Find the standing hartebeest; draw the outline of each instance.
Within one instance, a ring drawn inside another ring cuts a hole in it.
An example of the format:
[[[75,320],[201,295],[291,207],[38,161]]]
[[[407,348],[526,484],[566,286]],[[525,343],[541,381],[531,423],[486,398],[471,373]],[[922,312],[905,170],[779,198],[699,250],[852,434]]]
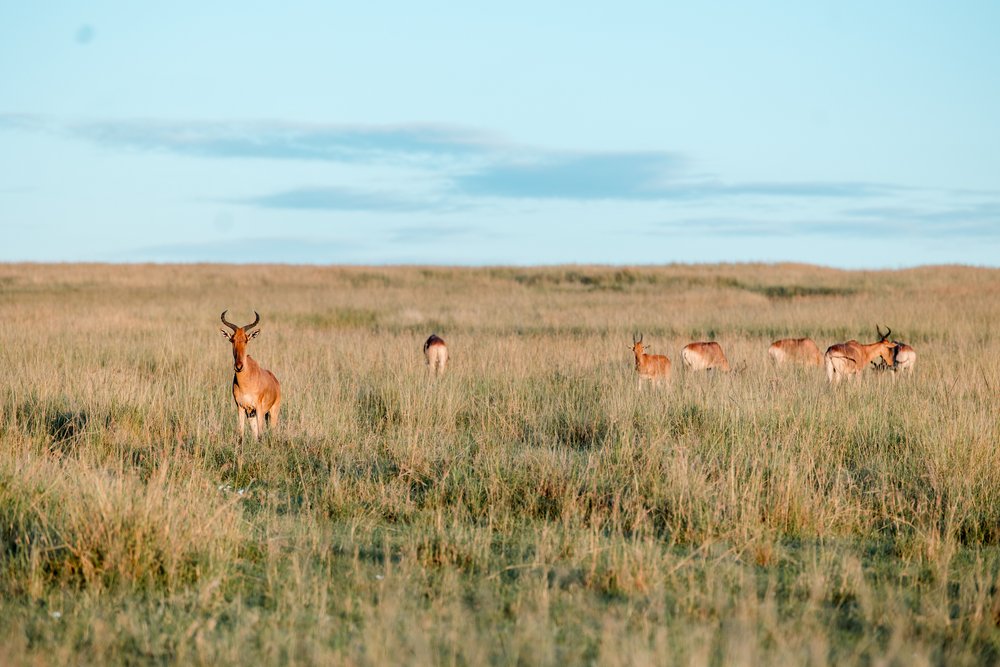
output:
[[[807,365],[821,366],[823,362],[823,356],[815,342],[809,338],[790,338],[774,341],[768,349],[769,356],[776,365],[780,365],[786,362],[792,362]]]
[[[247,343],[261,333],[259,329],[253,330],[260,320],[259,314],[255,311],[255,322],[240,328],[225,319],[226,311],[223,311],[221,318],[224,325],[232,330],[232,335],[223,328],[222,333],[232,345],[234,365],[233,394],[238,410],[239,433],[242,439],[247,417],[252,418],[251,429],[255,439],[259,439],[265,422],[277,424],[280,401],[280,384],[272,372],[262,368],[246,351]]]
[[[639,388],[641,389],[643,380],[648,380],[654,387],[669,381],[671,365],[670,359],[664,355],[650,355],[644,353],[643,337],[641,333],[637,341],[633,333],[633,345],[631,349],[635,356],[635,367],[638,374]]]
[[[714,342],[696,342],[686,345],[681,352],[683,362],[687,369],[696,371],[717,369],[726,372],[730,372],[730,365],[720,345]]]
[[[444,340],[435,334],[432,334],[426,341],[423,347],[424,355],[429,369],[433,375],[440,375],[444,373],[448,358],[448,351],[447,346]]]
[[[862,344],[853,339],[847,342],[833,345],[828,348],[824,357],[827,376],[830,383],[839,382],[843,376],[854,377],[861,373],[870,362],[880,356],[886,364],[893,364],[893,352],[898,345],[893,341],[887,340],[892,330],[887,328],[886,334],[882,335],[879,329],[880,340],[870,344]]]

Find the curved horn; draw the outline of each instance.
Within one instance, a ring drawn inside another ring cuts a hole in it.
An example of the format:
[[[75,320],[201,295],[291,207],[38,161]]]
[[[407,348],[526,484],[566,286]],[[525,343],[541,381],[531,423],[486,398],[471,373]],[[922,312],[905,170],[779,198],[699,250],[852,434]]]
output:
[[[229,309],[223,311],[221,317],[222,323],[231,329],[234,333],[238,330],[237,326],[227,320],[225,316]]]
[[[633,339],[633,344],[636,344],[638,341],[635,333],[634,332],[632,337]]]
[[[888,326],[887,329],[887,330],[884,336],[883,340],[888,340],[891,335],[891,330]]]
[[[638,342],[641,343],[643,342],[644,334],[643,335],[640,331],[640,337]]]
[[[246,332],[254,328],[260,321],[260,316],[255,310],[255,318],[254,322],[243,327]]]

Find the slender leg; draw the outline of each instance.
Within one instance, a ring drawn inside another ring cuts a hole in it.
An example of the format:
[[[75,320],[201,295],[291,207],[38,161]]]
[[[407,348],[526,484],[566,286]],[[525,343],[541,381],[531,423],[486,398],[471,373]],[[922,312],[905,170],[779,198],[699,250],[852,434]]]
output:
[[[279,413],[280,401],[274,404],[265,416],[267,419],[270,426],[273,427],[277,426],[279,419]]]
[[[251,425],[255,439],[259,440],[264,426],[264,413],[258,409],[255,414]]]
[[[242,407],[238,406],[237,408],[238,412],[238,434],[240,439],[242,440],[245,430],[246,416],[245,412]]]

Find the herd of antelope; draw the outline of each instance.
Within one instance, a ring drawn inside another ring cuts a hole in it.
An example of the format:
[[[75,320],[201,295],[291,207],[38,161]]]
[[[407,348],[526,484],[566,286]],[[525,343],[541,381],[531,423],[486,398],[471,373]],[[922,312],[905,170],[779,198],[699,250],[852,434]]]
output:
[[[790,338],[774,341],[767,351],[774,365],[791,363],[809,366],[825,366],[827,377],[831,383],[836,383],[845,378],[856,378],[870,363],[876,371],[912,373],[916,360],[916,352],[910,345],[890,339],[891,331],[888,327],[885,333],[876,325],[879,340],[869,344],[862,344],[855,340],[834,344],[823,354],[811,338]],[[730,365],[720,345],[716,342],[696,342],[686,345],[681,351],[681,357],[686,368],[693,371],[717,369],[724,372],[730,371]],[[641,388],[643,381],[657,386],[669,381],[671,366],[668,356],[646,354],[641,333],[637,341],[634,335],[632,350],[635,356],[635,366]]]
[[[831,345],[823,355],[814,341],[809,338],[789,338],[773,341],[768,350],[769,356],[775,365],[792,363],[810,366],[824,366],[828,380],[834,384],[845,378],[856,378],[870,363],[875,370],[897,373],[912,373],[916,360],[916,353],[910,345],[889,339],[892,330],[887,327],[885,334],[877,324],[878,341],[866,345],[854,340]],[[247,344],[259,334],[260,315],[255,311],[255,322],[241,327],[229,322],[224,311],[221,317],[222,323],[231,331],[220,330],[232,346],[234,373],[232,391],[238,414],[239,433],[242,438],[248,418],[254,438],[259,438],[266,424],[276,424],[281,400],[280,385],[273,372],[261,367],[247,352]],[[669,383],[672,361],[665,355],[648,353],[641,333],[637,339],[633,334],[633,350],[640,389],[645,381],[656,387]],[[726,373],[732,370],[720,343],[712,342],[692,342],[681,349],[681,358],[686,369],[693,371],[719,370]],[[423,350],[429,372],[436,376],[443,374],[448,361],[448,347],[442,338],[433,333],[424,343]]]

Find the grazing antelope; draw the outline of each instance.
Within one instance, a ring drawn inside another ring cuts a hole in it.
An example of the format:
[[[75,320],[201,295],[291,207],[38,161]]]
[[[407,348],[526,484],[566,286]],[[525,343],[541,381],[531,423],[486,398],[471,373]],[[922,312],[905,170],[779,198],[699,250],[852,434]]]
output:
[[[251,418],[251,430],[255,439],[259,439],[265,422],[277,424],[280,401],[280,386],[278,380],[271,371],[262,368],[246,351],[247,343],[260,333],[260,329],[252,330],[259,322],[259,314],[255,312],[255,322],[240,328],[225,319],[226,311],[223,311],[221,318],[223,324],[232,330],[231,334],[224,329],[220,332],[231,342],[234,362],[233,395],[237,405],[240,438],[243,437],[246,419]]]
[[[432,374],[437,375],[443,374],[448,360],[448,351],[447,346],[444,340],[433,333],[426,341],[423,347],[424,353],[428,367]]]
[[[717,369],[726,372],[730,372],[730,365],[720,345],[716,342],[695,342],[687,345],[681,351],[682,360],[687,369],[696,371]]]
[[[649,381],[654,387],[669,381],[671,362],[666,355],[650,355],[644,353],[643,337],[641,333],[637,341],[633,333],[633,345],[631,349],[635,356],[635,367],[638,374],[639,387],[641,390],[643,380]]]
[[[889,368],[895,372],[903,372],[912,373],[914,368],[917,356],[913,346],[893,340],[897,347],[893,352],[893,363]],[[879,326],[876,325],[877,332],[881,340],[888,337],[888,333],[883,336]]]
[[[833,345],[829,347],[824,356],[826,372],[828,379],[831,383],[839,382],[843,377],[855,377],[862,372],[867,365],[880,356],[885,364],[890,365],[894,363],[893,355],[897,345],[894,341],[887,340],[892,331],[887,328],[886,334],[882,335],[879,329],[880,340],[870,344],[862,344],[853,339],[847,342]]]
[[[768,349],[769,356],[776,365],[781,365],[787,362],[792,362],[812,366],[823,366],[823,356],[815,342],[809,338],[790,338],[774,341]]]
[[[917,355],[913,347],[907,344],[897,341],[893,341],[898,345],[895,349],[893,371],[900,372],[912,373],[917,359]]]

